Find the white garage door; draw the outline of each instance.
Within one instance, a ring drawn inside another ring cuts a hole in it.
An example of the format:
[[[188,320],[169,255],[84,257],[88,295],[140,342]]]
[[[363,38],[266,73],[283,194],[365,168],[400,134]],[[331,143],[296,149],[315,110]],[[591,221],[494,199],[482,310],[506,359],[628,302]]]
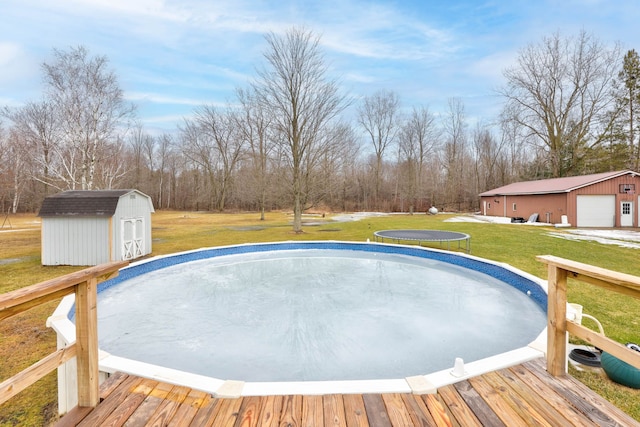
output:
[[[615,195],[579,195],[577,198],[577,227],[615,227]]]

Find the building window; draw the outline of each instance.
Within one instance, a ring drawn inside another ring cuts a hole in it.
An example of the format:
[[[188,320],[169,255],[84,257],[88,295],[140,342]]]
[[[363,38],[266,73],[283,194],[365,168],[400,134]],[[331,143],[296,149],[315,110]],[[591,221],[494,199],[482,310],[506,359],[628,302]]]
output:
[[[516,203],[513,203],[512,206],[512,210],[515,211],[516,211]]]
[[[635,184],[619,184],[619,193],[630,194],[634,194],[635,192]]]
[[[491,209],[491,203],[489,203],[491,202],[487,203],[487,209]]]
[[[631,213],[631,203],[625,202],[623,202],[622,205],[622,214],[625,215],[630,215]]]

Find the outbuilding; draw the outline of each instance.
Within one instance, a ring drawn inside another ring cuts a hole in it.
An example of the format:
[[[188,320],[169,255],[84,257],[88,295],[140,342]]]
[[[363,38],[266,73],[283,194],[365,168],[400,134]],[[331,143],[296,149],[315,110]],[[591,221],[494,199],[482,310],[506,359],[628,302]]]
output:
[[[572,225],[579,227],[640,227],[639,195],[635,192],[640,188],[640,174],[629,170],[579,176],[520,182],[511,184],[481,193],[480,198],[481,213],[485,215],[527,219],[537,213],[539,221],[554,224]]]
[[[152,247],[151,224],[151,214],[154,210],[151,198],[139,191],[130,189],[121,190],[77,190],[66,191],[45,198],[39,214],[42,219],[41,265],[96,265],[110,261],[134,259],[151,253]]]

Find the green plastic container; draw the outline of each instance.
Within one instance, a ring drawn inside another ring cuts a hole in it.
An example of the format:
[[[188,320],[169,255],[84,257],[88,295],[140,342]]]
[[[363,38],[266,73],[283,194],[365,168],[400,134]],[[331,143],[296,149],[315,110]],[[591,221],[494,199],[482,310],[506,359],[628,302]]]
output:
[[[640,369],[634,367],[612,355],[608,353],[604,352],[601,355],[601,366],[610,379],[615,382],[635,389],[640,389]]]

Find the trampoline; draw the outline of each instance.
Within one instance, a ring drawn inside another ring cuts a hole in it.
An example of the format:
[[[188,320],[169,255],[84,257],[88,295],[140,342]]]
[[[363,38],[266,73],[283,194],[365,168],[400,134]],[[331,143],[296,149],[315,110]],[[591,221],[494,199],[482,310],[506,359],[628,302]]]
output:
[[[396,230],[383,230],[374,232],[376,242],[384,242],[386,238],[396,243],[403,241],[416,241],[420,245],[424,242],[440,242],[441,248],[445,242],[449,251],[451,242],[458,242],[458,249],[462,249],[462,243],[465,242],[465,251],[470,254],[470,235],[464,233],[451,231],[437,230],[405,229],[400,229]]]

